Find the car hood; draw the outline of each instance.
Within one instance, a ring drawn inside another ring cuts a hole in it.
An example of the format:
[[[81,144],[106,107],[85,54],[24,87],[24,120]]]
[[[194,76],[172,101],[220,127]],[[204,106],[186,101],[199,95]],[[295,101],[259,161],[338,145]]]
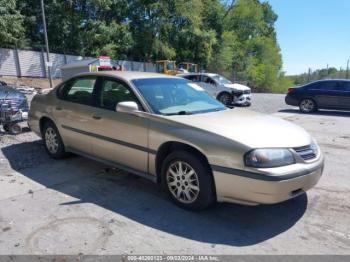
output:
[[[235,83],[231,84],[225,84],[224,86],[231,89],[245,91],[245,90],[249,90],[251,89],[247,86]]]
[[[195,128],[201,129],[240,143],[252,148],[273,148],[284,147],[288,148],[299,147],[309,145],[312,141],[311,136],[302,128],[292,123],[276,117],[259,113],[245,109],[235,108],[234,109],[208,113],[188,115],[165,116],[167,119]]]
[[[13,88],[8,86],[4,86],[6,87],[0,87],[0,99],[14,99],[25,100],[26,98],[26,96],[20,92]]]

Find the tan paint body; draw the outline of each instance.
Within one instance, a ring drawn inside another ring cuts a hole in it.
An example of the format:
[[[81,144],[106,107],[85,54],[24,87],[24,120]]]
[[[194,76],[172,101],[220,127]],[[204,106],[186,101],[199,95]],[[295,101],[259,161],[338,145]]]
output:
[[[117,112],[89,106],[81,105],[61,100],[56,97],[56,88],[46,94],[38,95],[33,99],[29,116],[29,125],[34,132],[41,136],[39,123],[43,116],[51,119],[57,127],[67,150],[93,157],[99,160],[129,168],[152,178],[156,178],[156,151],[166,142],[176,142],[186,144],[200,151],[207,159],[210,165],[219,166],[236,170],[242,170],[276,177],[289,175],[303,171],[310,170],[306,175],[280,181],[268,181],[215,171],[213,173],[218,201],[232,202],[253,205],[263,203],[277,203],[293,197],[313,187],[321,177],[324,159],[320,149],[317,158],[308,161],[304,160],[295,153],[296,164],[282,167],[259,169],[245,167],[243,160],[244,153],[256,148],[288,148],[292,149],[298,147],[310,145],[312,141],[311,136],[300,127],[278,118],[239,108],[202,114],[166,116],[151,113],[142,97],[136,92],[131,80],[136,79],[155,77],[171,77],[166,75],[135,72],[120,72],[114,73],[102,72],[82,75],[110,76],[125,82],[135,91],[146,111],[132,114]],[[76,132],[62,127],[67,126],[97,135],[97,137]],[[121,144],[101,139],[101,136],[124,142]],[[97,115],[102,119],[96,119],[92,117]],[[149,149],[149,152],[135,147]],[[134,145],[134,147],[127,146],[125,143]]]

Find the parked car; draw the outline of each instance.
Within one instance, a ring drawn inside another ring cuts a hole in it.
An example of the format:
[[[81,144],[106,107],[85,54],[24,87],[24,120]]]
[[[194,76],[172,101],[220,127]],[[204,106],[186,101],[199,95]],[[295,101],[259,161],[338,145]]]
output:
[[[5,83],[6,84],[0,85],[0,125],[2,125],[4,130],[13,134],[17,134],[21,132],[21,128],[18,123],[28,119],[28,102],[26,96],[14,88],[9,86]]]
[[[278,203],[302,194],[317,183],[322,174],[324,158],[315,140],[300,127],[278,118],[235,107],[231,110],[210,96],[194,83],[182,78],[160,74],[137,72],[98,72],[78,75],[62,83],[46,94],[38,94],[33,98],[29,115],[29,126],[35,133],[43,138],[47,153],[54,158],[61,158],[72,152],[131,172],[161,184],[175,203],[184,208],[192,210],[204,209],[217,201],[231,202],[250,205]]]
[[[309,113],[317,111],[319,109],[349,110],[350,110],[350,80],[323,80],[304,85],[304,86],[289,88],[286,96],[285,101],[288,105],[299,106],[300,111],[304,113]]]
[[[179,74],[178,76],[188,79],[196,83],[203,88],[207,93],[215,98],[224,104],[228,106],[232,105],[249,106],[251,105],[251,89],[248,87],[237,83],[233,83],[229,80],[222,76],[218,74],[208,73],[191,73],[189,74]]]

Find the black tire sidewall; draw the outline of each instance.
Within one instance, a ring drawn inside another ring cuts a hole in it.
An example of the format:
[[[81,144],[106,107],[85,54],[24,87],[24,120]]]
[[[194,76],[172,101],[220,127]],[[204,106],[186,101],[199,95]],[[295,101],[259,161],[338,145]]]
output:
[[[5,124],[4,123],[3,128],[5,132],[9,132],[10,131],[9,124]]]
[[[211,169],[205,161],[191,152],[183,151],[174,151],[167,156],[163,162],[161,171],[162,177],[162,185],[163,189],[167,192],[173,202],[182,208],[193,211],[203,210],[203,209],[207,208],[216,202],[215,187]],[[183,161],[187,163],[194,169],[197,174],[199,181],[200,192],[196,200],[190,204],[186,204],[179,201],[173,196],[169,189],[167,184],[166,173],[169,167],[172,163],[178,161]]]
[[[22,128],[16,123],[12,124],[9,124],[8,127],[8,132],[13,135],[17,135],[21,133],[22,132]],[[19,129],[20,130],[16,130],[17,126]]]
[[[220,94],[219,94],[217,98],[217,100],[218,100],[225,105],[230,105],[232,102],[232,98],[229,93],[225,92],[224,92]],[[226,96],[228,97],[228,103],[223,103],[222,98],[222,97]]]
[[[301,100],[300,100],[299,104],[299,108],[301,112],[306,114],[309,113],[315,112],[317,109],[317,105],[315,101],[316,100],[314,100],[310,98],[305,98]],[[312,110],[308,111],[303,110],[301,104],[304,100],[310,100],[312,101],[314,106]]]
[[[53,158],[56,159],[64,158],[66,155],[65,147],[62,140],[58,130],[56,126],[51,122],[47,122],[45,123],[44,123],[42,131],[42,139],[43,139],[46,152]],[[53,128],[55,131],[57,136],[58,144],[58,149],[56,153],[54,153],[54,154],[49,151],[46,145],[46,141],[45,136],[46,131],[49,127]]]

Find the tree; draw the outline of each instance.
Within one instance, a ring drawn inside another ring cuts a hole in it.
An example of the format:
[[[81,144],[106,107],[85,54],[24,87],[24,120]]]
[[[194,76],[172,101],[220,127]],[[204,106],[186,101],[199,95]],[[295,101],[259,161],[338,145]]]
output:
[[[280,86],[285,84],[280,51],[276,38],[275,25],[277,18],[269,3],[256,0],[76,0],[60,1],[56,0],[45,0],[45,7],[50,50],[54,52],[76,54],[87,56],[109,55],[113,58],[152,62],[162,59],[173,59],[179,62],[194,62],[200,64],[201,68],[220,73],[235,80],[244,81],[257,91],[278,90]],[[1,5],[0,12],[15,16],[14,26],[7,25],[0,33],[7,36],[0,39],[1,46],[6,46],[28,40],[28,45],[37,50],[41,50],[44,44],[43,29],[40,7],[40,2],[36,0],[12,0],[8,1],[0,0],[5,4]],[[5,20],[3,15],[0,21]],[[18,7],[16,11],[16,2]]]
[[[23,17],[16,8],[17,8],[17,4],[16,0],[0,0],[0,46],[10,48],[17,47],[19,48],[24,46],[25,44],[24,36]]]
[[[130,40],[130,35],[126,21],[127,7],[127,0],[74,0],[66,1],[46,0],[45,3],[48,36],[50,45],[50,49],[54,52],[78,54],[83,55],[99,55],[101,52],[120,56],[122,59],[126,57]],[[40,2],[36,0],[19,0],[19,9],[25,18],[26,34],[30,40],[30,46],[37,50],[41,50],[44,43],[43,40],[42,19],[40,9]]]
[[[226,31],[230,31],[234,34],[234,38],[237,43],[233,45],[233,62],[232,60],[233,69],[240,80],[248,81],[249,85],[258,91],[265,91],[278,85],[282,64],[282,60],[279,47],[277,43],[276,36],[274,28],[274,24],[277,19],[277,15],[273,11],[271,7],[268,3],[261,3],[257,0],[236,0],[234,6],[228,11],[224,22]]]

